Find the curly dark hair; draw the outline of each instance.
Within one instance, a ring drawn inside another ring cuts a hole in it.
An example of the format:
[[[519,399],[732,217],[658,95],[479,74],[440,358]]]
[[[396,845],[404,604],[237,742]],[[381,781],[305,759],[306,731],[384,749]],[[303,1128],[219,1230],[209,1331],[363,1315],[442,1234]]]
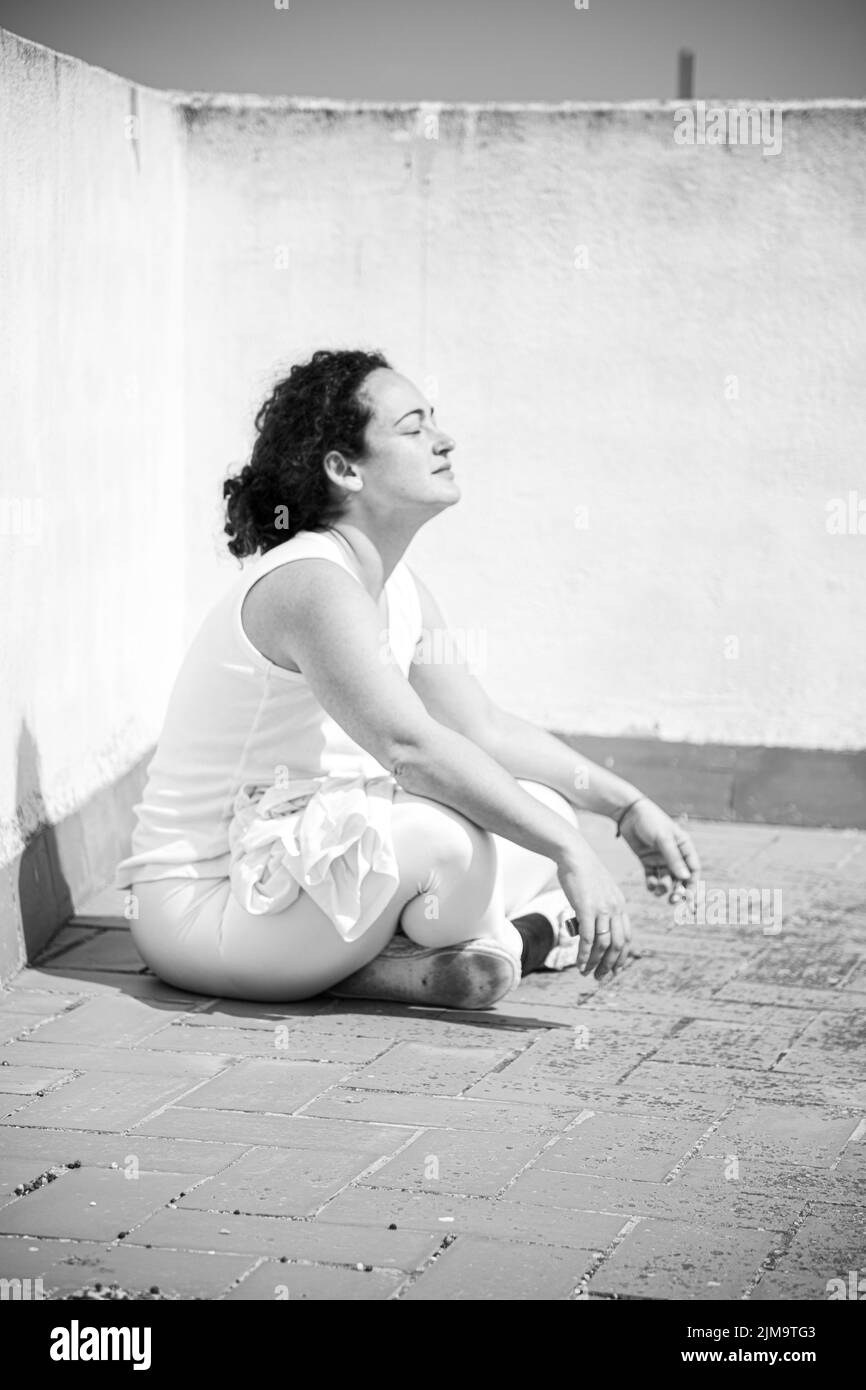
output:
[[[380,351],[318,350],[308,361],[291,366],[288,376],[278,382],[255,416],[256,439],[247,465],[223,483],[229,552],[239,558],[270,550],[303,530],[323,530],[342,514],[343,507],[323,469],[323,458],[332,449],[356,459],[364,454],[364,432],[373,412],[359,391],[371,371],[392,366]]]

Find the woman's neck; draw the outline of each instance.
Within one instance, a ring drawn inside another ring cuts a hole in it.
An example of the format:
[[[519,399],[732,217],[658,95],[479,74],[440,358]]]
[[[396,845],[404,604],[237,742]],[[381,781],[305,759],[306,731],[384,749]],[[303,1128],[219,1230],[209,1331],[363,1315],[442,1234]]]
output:
[[[355,523],[341,520],[338,524],[330,527],[348,558],[355,565],[359,577],[374,598],[379,598],[386,582],[405,552],[411,537],[404,538],[392,533],[385,537],[375,538]]]

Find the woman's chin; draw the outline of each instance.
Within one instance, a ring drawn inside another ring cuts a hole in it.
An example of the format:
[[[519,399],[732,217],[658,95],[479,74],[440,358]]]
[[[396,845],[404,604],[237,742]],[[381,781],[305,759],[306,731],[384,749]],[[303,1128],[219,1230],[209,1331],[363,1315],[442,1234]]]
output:
[[[453,474],[445,472],[435,475],[439,480],[439,487],[436,489],[440,496],[445,498],[444,505],[450,505],[454,502],[460,499],[462,494],[458,483]]]

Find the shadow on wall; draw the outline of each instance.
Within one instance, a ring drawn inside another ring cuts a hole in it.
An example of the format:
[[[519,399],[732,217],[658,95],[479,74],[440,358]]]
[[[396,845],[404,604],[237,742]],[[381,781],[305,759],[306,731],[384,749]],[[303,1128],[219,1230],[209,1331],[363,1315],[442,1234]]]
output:
[[[22,721],[17,744],[16,773],[16,816],[24,850],[0,872],[0,986],[40,952],[60,928],[94,895],[110,883],[117,864],[129,851],[135,803],[140,800],[152,751],[114,782],[99,790],[72,814],[55,824],[50,824],[42,790],[41,760],[37,743],[26,721]]]
[[[37,744],[25,720],[19,735],[17,750],[16,805],[19,822],[23,829],[35,819],[36,823],[25,835],[25,847],[20,857],[18,872],[18,898],[25,959],[32,959],[74,910],[72,893],[61,862],[57,829],[47,822],[41,786],[41,761]]]

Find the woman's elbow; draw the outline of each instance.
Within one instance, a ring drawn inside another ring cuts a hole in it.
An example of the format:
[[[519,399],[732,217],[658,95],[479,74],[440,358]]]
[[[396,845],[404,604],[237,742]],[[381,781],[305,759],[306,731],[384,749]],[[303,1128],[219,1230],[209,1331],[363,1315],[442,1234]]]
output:
[[[400,785],[410,791],[420,791],[431,768],[442,761],[444,751],[441,746],[442,737],[448,735],[446,730],[430,719],[429,724],[389,739],[386,765]]]

